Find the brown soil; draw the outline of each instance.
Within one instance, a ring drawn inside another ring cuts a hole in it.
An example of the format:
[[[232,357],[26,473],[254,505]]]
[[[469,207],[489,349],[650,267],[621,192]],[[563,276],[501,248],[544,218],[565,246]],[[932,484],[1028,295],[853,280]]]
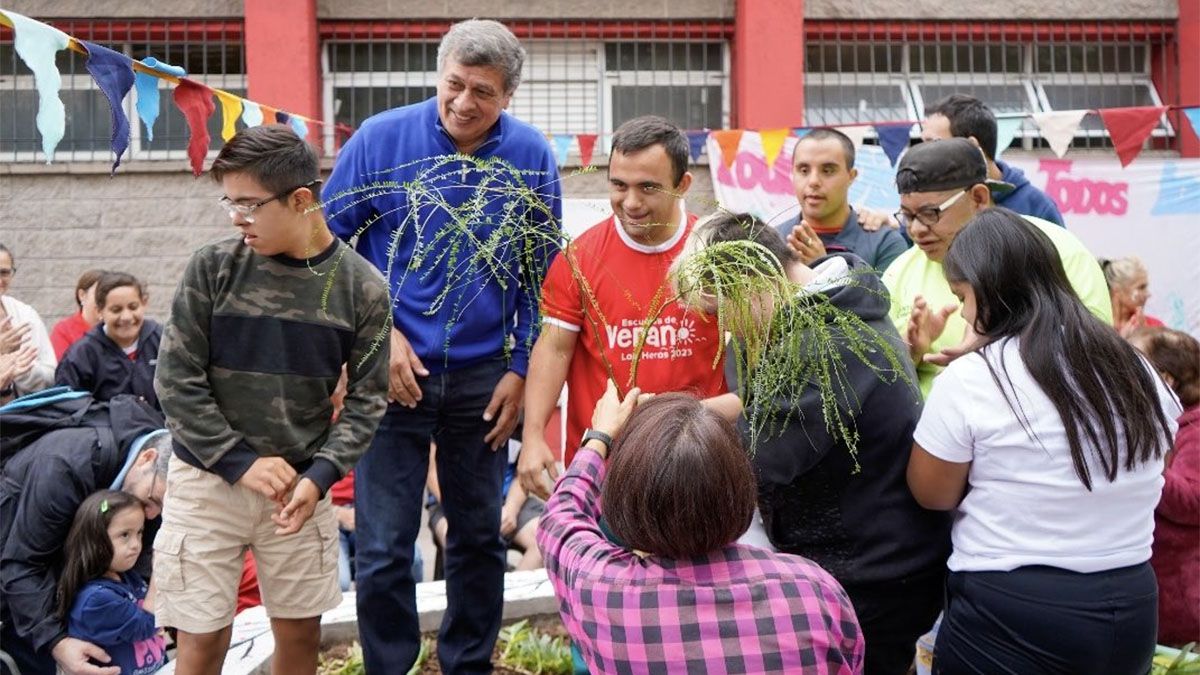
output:
[[[557,614],[547,614],[529,617],[530,624],[535,628],[553,637],[566,637],[566,632]],[[424,675],[437,674],[442,673],[436,652],[436,643],[437,631],[424,633],[422,638],[429,641],[431,650],[420,672]],[[322,659],[341,659],[346,657],[351,647],[350,644],[343,643],[334,645],[322,651]],[[529,675],[524,671],[507,668],[499,665],[500,651],[499,644],[493,653],[494,673],[498,675]],[[506,621],[504,626],[516,622]]]

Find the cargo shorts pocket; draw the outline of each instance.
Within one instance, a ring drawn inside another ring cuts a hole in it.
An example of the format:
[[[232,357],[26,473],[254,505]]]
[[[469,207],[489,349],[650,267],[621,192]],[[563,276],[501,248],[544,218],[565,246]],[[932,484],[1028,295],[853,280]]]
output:
[[[185,533],[168,529],[158,531],[154,541],[154,551],[152,576],[158,589],[168,591],[182,591],[186,587],[183,572],[182,555],[184,543],[186,537]]]
[[[340,552],[340,540],[338,527],[330,512],[327,517],[318,518],[316,530],[319,538],[321,561],[321,573],[327,573],[337,571]]]

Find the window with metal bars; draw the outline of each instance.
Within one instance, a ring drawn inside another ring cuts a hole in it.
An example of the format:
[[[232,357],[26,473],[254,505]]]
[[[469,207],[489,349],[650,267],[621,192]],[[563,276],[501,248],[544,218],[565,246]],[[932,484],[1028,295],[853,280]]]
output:
[[[521,80],[508,111],[549,134],[610,133],[624,121],[643,114],[661,114],[687,129],[721,128],[729,124],[728,52],[723,41],[681,41],[613,42],[577,38],[571,39],[522,39],[527,54]],[[390,108],[417,102],[434,95],[438,76],[436,61],[437,42],[352,42],[328,41],[323,54],[325,114],[337,122],[355,127],[369,116]],[[334,151],[334,135],[331,130],[326,137],[326,151]]]
[[[882,44],[811,42],[806,47],[805,124],[810,126],[923,119],[926,106],[952,93],[966,93],[981,99],[998,115],[1062,110],[1163,105],[1155,81],[1167,78],[1166,65],[1153,63],[1156,45],[1145,42],[1038,43],[1034,42],[1009,43],[940,41],[920,43],[884,40]],[[1076,146],[1105,147],[1111,144],[1098,114],[1088,114],[1076,134]],[[1014,142],[1028,149],[1042,144],[1033,123],[1026,123]],[[1154,132],[1155,137],[1173,136],[1174,130],[1166,115]]]
[[[225,40],[152,42],[142,39],[128,30],[117,30],[90,20],[79,36],[84,39],[89,35],[98,43],[138,60],[151,56],[161,61],[186,68],[188,78],[244,97],[246,88],[243,46],[232,36]],[[111,122],[108,102],[86,70],[86,56],[70,50],[57,52],[56,65],[62,76],[61,98],[66,112],[65,134],[56,151],[56,159],[63,161],[110,161],[112,157],[110,146]],[[16,53],[10,29],[2,29],[0,45],[0,161],[26,162],[45,161],[36,124],[38,97],[32,73]],[[171,100],[171,85],[164,81],[160,83],[159,113],[151,142],[137,114],[137,91],[133,88],[123,102],[124,112],[130,121],[131,141],[124,161],[185,158],[189,133],[185,118]],[[208,120],[212,155],[222,146],[220,112]],[[70,33],[75,26],[60,26]]]

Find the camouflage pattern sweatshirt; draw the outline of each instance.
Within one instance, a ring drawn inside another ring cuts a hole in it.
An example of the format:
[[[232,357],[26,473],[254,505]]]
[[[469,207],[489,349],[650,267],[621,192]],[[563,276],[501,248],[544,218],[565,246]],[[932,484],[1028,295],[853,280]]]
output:
[[[391,311],[387,286],[379,272],[339,239],[309,260],[256,254],[237,237],[208,245],[193,254],[176,294],[160,349],[155,387],[173,437],[175,455],[192,466],[216,473],[233,485],[258,457],[281,456],[316,484],[323,493],[351,469],[367,448],[386,408]],[[345,409],[334,423],[331,399],[344,364],[349,372]]]

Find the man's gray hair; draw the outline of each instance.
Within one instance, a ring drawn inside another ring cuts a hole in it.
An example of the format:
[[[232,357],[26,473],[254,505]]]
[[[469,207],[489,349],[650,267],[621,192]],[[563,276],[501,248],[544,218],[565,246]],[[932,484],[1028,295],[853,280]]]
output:
[[[498,68],[504,76],[504,94],[511,94],[520,83],[521,72],[526,53],[513,33],[499,21],[482,19],[471,19],[454,24],[441,40],[437,55],[438,71],[442,71],[448,58],[452,57],[459,63],[466,66],[490,66]]]
[[[150,449],[154,449],[157,453],[153,467],[154,473],[161,477],[166,477],[168,470],[168,464],[173,451],[172,438],[171,434],[164,429],[147,440],[140,452],[144,452]]]

